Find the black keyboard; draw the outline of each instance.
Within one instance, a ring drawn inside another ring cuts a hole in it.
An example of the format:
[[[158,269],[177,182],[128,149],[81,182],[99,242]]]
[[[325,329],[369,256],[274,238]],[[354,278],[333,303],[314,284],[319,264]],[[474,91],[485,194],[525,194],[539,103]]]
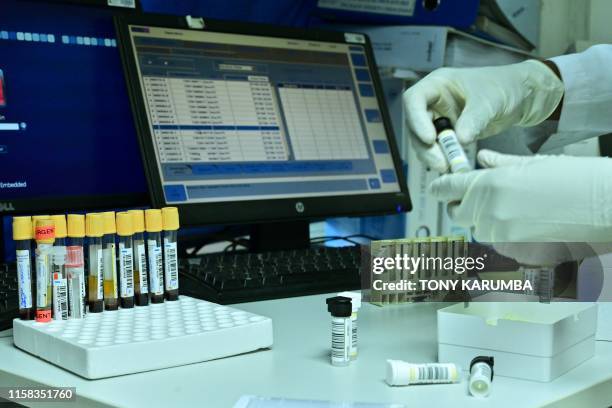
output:
[[[227,304],[297,296],[356,289],[360,288],[360,261],[361,255],[359,246],[349,246],[336,248],[326,247],[257,253],[235,252],[213,254],[181,259],[180,266],[180,292],[186,295],[203,299],[222,304]]]
[[[14,264],[0,264],[0,331],[7,329],[12,328],[12,320],[19,316],[18,300],[17,277],[15,266]]]

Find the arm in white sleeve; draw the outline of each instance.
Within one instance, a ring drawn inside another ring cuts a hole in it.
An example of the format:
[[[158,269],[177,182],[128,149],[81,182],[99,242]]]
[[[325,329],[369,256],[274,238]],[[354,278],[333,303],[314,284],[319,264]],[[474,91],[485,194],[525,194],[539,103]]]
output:
[[[581,53],[561,56],[550,59],[558,66],[564,84],[565,90],[562,109],[558,127],[558,133],[575,133],[580,134],[589,133],[594,137],[612,132],[612,45],[596,45]],[[583,140],[586,137],[578,137]]]

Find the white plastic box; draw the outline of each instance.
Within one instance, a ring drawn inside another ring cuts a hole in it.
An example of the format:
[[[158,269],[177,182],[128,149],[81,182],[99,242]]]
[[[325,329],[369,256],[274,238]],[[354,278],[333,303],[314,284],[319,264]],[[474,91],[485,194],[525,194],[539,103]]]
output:
[[[478,355],[492,356],[496,359],[494,369],[496,375],[546,382],[552,380],[580,364],[594,355],[597,320],[597,306],[593,303],[581,303],[559,302],[548,304],[533,302],[471,302],[467,308],[461,303],[438,310],[438,358],[440,362],[453,362],[467,370],[472,359]]]
[[[273,346],[272,322],[270,318],[188,297],[182,296],[176,301],[100,313],[88,313],[84,319],[61,320],[44,323],[14,319],[13,326],[14,343],[17,347],[58,366],[89,379],[96,379],[195,363],[244,353]]]

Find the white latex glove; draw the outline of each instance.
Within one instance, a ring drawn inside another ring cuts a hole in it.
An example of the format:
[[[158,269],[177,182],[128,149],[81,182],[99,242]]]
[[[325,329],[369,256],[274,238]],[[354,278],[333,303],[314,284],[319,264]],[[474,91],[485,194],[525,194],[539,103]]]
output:
[[[534,60],[529,60],[521,63],[495,67],[471,68],[444,68],[436,70],[407,90],[404,94],[404,105],[409,128],[412,135],[412,145],[416,150],[419,158],[433,169],[442,172],[447,170],[448,164],[439,146],[435,143],[436,132],[432,122],[432,117],[447,116],[454,125],[459,141],[463,144],[469,144],[477,139],[495,135],[514,125],[523,126],[534,126],[542,122],[552,114],[561,100],[564,92],[563,84],[552,70],[541,62]]]
[[[473,227],[474,238],[482,242],[612,242],[612,159],[594,157],[540,156],[524,157],[500,154],[489,150],[481,150],[478,155],[478,160],[485,169],[443,176],[433,181],[430,186],[431,193],[440,200],[449,202],[449,215],[455,224],[465,227]]]

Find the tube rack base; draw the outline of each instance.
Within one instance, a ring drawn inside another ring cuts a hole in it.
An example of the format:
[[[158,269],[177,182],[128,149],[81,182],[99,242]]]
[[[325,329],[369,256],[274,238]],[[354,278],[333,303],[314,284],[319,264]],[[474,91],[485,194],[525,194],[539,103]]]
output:
[[[244,353],[271,347],[273,343],[272,320],[269,318],[181,295],[178,301],[168,301],[164,303],[100,313],[88,313],[84,319],[57,320],[47,323],[15,319],[13,323],[14,344],[19,348],[58,366],[88,379],[98,379],[201,362]]]

